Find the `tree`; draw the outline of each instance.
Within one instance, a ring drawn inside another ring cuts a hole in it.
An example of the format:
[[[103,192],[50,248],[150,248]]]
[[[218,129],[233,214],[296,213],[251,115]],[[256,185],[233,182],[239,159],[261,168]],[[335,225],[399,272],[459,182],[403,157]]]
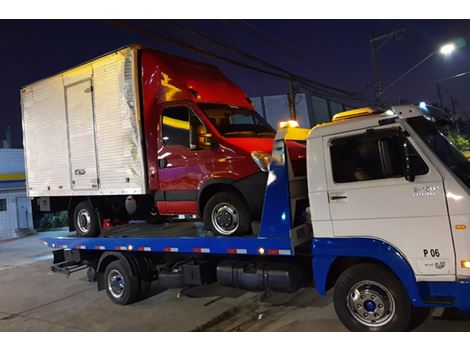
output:
[[[458,134],[450,134],[448,137],[449,140],[453,143],[456,148],[462,152],[465,152],[470,151],[470,141],[463,136]]]

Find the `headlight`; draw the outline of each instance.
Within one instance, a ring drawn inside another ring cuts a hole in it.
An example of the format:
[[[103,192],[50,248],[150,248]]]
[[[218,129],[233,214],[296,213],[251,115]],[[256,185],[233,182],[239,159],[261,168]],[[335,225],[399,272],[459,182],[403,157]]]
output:
[[[254,151],[250,153],[254,161],[257,165],[262,171],[267,172],[269,171],[269,165],[272,159],[271,154],[261,151]]]

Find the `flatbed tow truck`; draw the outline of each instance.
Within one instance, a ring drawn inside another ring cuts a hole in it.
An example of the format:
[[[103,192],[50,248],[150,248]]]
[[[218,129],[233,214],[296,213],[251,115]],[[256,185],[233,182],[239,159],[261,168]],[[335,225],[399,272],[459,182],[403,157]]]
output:
[[[354,331],[404,331],[413,329],[425,320],[434,307],[470,309],[470,164],[439,131],[426,111],[412,105],[392,107],[389,111],[377,111],[367,108],[353,110],[335,115],[331,122],[307,130],[288,126],[279,130],[274,141],[261,222],[254,235],[214,237],[197,222],[151,226],[146,224],[116,226],[93,238],[69,236],[45,238],[43,243],[53,249],[55,271],[85,266],[95,273],[99,291],[104,289],[112,301],[119,304],[129,304],[143,297],[151,281],[156,280],[168,287],[180,287],[203,284],[216,281],[220,284],[254,290],[293,291],[304,285],[314,285],[321,295],[334,286],[334,304],[337,315],[347,328]],[[288,141],[307,144],[307,158],[305,172],[294,171],[288,154]]]

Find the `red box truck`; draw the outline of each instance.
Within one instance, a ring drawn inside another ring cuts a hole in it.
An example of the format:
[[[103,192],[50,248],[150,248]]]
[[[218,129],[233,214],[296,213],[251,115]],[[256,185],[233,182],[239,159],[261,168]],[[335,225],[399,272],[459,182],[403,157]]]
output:
[[[149,221],[160,222],[167,216],[184,214],[202,217],[206,227],[215,235],[239,235],[251,232],[251,222],[260,217],[275,131],[256,111],[245,93],[231,81],[215,66],[161,52],[138,45],[130,45],[53,76],[25,86],[21,91],[28,194],[37,199],[42,211],[68,210],[71,226],[81,236],[97,236],[100,232],[103,219],[109,219],[113,222],[145,218]],[[297,143],[291,147],[293,164],[305,165],[305,148]]]

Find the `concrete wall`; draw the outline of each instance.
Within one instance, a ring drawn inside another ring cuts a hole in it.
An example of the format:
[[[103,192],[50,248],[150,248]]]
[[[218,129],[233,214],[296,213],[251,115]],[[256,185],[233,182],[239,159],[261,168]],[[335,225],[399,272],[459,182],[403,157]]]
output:
[[[31,202],[26,198],[26,194],[24,190],[14,190],[10,191],[0,191],[0,199],[6,200],[6,211],[0,211],[0,240],[18,237],[22,231],[21,230],[29,229],[33,227],[32,220],[32,213]],[[24,216],[20,223],[18,216]],[[19,229],[21,223],[23,224],[24,229]],[[22,198],[24,202],[23,207],[21,207]],[[22,211],[22,215],[18,213]]]
[[[7,174],[24,173],[24,153],[23,149],[0,149],[0,174]]]
[[[33,228],[31,201],[27,198],[24,178],[24,155],[22,149],[0,149],[0,201],[2,205],[6,203],[6,210],[0,210],[0,240],[12,238],[31,232],[28,230]]]

